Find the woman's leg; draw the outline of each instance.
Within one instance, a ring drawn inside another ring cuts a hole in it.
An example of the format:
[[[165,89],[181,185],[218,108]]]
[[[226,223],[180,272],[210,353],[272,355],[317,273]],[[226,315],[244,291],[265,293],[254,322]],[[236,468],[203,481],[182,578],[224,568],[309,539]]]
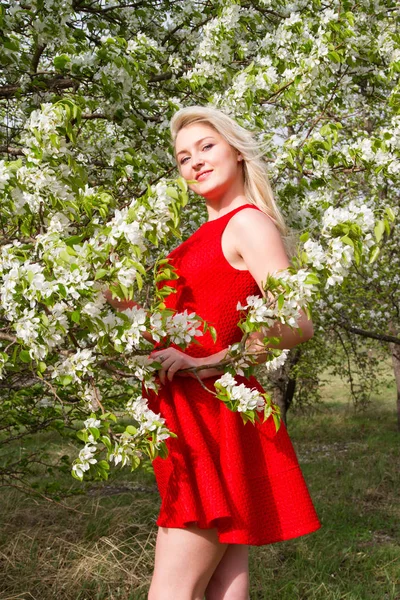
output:
[[[248,557],[248,545],[233,545],[229,545],[225,553],[214,572],[206,589],[206,600],[249,600],[249,580]]]
[[[203,600],[205,590],[210,579],[226,550],[227,545],[219,543],[216,529],[200,529],[193,526],[186,529],[160,527],[158,531],[155,556],[155,567],[149,592],[148,600]]]

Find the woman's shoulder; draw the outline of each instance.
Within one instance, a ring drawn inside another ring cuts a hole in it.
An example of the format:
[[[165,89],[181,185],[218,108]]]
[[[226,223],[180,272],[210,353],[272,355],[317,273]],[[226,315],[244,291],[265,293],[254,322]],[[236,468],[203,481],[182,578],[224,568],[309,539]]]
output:
[[[251,207],[247,206],[233,215],[229,222],[230,229],[236,232],[240,235],[245,233],[252,234],[262,233],[280,235],[278,228],[274,219],[263,211],[257,207]]]

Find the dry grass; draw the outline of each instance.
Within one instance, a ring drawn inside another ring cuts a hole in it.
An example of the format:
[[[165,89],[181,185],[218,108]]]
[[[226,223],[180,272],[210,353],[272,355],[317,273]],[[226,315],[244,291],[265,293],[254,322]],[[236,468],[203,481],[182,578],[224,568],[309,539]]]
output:
[[[400,467],[393,391],[384,388],[365,413],[355,413],[344,396],[344,387],[335,381],[326,403],[312,414],[302,415],[293,411],[289,412],[289,428],[324,527],[315,534],[280,544],[251,549],[251,600],[400,600],[400,505],[398,495],[400,484]],[[18,494],[15,490],[3,489],[0,499],[0,600],[145,600],[152,570],[159,501],[152,474],[144,473],[131,475],[124,471],[112,481],[95,485],[87,494],[62,499],[62,503],[71,508]],[[52,453],[51,441],[46,438],[42,440]],[[55,441],[54,452],[60,452],[59,441]],[[67,474],[62,484],[69,485],[70,478]],[[31,443],[40,444],[40,438]]]
[[[7,498],[8,509],[4,510],[10,516],[2,528],[3,543],[0,552],[0,569],[3,574],[0,583],[0,597],[4,600],[14,598],[41,600],[45,598],[93,600],[98,598],[119,599],[144,597],[152,569],[156,528],[154,523],[157,510],[157,501],[154,495],[141,497],[138,493],[122,494],[117,497],[75,498],[64,501],[82,512],[70,512],[59,506],[37,501],[33,503],[31,498],[23,499],[13,491]]]

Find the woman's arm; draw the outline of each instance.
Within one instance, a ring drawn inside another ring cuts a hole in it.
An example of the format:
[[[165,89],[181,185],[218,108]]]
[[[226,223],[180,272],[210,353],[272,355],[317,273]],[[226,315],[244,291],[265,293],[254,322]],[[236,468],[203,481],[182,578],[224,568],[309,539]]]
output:
[[[103,292],[105,298],[110,305],[115,309],[119,311],[123,311],[135,307],[142,308],[139,304],[132,300],[121,300],[117,298],[112,298],[112,293],[110,289]],[[155,342],[151,335],[147,332],[142,332],[143,338],[150,342],[154,344]]]
[[[113,298],[111,290],[109,288],[103,292],[104,297],[111,306],[117,310],[122,311],[126,310],[135,306],[140,308],[140,305],[132,300],[121,300],[117,297]]]
[[[262,294],[266,295],[263,289],[263,284],[271,273],[282,270],[287,269],[290,265],[280,233],[270,218],[265,214],[253,209],[244,209],[233,216],[230,222],[232,226],[232,237],[235,241],[235,248],[237,253],[243,260],[249,271],[256,281]],[[302,310],[299,316],[299,329],[293,329],[289,326],[277,323],[264,333],[258,333],[252,334],[251,338],[262,343],[263,337],[268,336],[281,338],[279,344],[273,347],[284,349],[289,349],[313,337],[313,327],[312,322]]]

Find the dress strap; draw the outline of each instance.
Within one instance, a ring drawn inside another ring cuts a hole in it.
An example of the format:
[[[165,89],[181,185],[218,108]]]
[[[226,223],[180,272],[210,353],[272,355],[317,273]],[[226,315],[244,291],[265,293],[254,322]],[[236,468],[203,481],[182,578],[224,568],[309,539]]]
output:
[[[247,203],[248,204],[242,205],[215,219],[206,222],[205,225],[218,224],[222,224],[226,225],[231,218],[238,212],[246,208],[252,208],[262,212],[261,209],[253,204]]]

